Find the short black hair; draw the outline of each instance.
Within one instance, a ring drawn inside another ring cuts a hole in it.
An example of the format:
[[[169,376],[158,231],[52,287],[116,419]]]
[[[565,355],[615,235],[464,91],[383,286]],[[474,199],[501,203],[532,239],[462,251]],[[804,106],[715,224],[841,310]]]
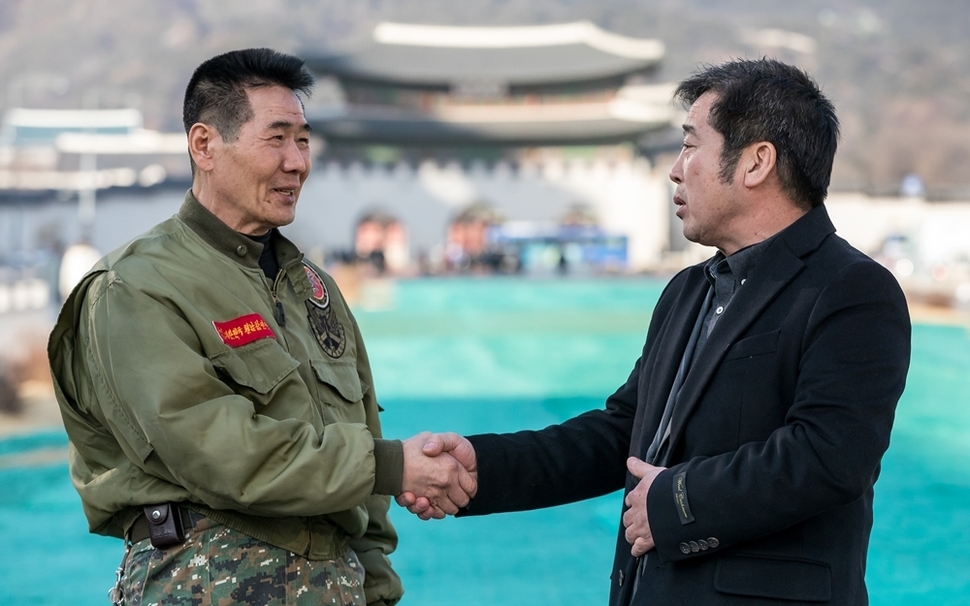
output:
[[[183,103],[183,122],[186,134],[195,123],[203,122],[215,128],[224,140],[233,141],[238,135],[241,125],[251,119],[253,114],[246,89],[276,85],[286,87],[303,97],[309,97],[314,81],[302,59],[266,48],[258,48],[233,51],[210,58],[197,67],[187,86]]]
[[[764,58],[756,60],[736,60],[704,68],[681,82],[673,95],[688,107],[707,91],[715,94],[708,119],[712,128],[723,136],[724,142],[721,158],[721,178],[725,181],[730,179],[744,148],[760,141],[769,141],[777,150],[777,171],[783,189],[796,204],[807,209],[821,204],[826,197],[839,137],[839,123],[833,105],[810,76],[798,68],[773,59]]]

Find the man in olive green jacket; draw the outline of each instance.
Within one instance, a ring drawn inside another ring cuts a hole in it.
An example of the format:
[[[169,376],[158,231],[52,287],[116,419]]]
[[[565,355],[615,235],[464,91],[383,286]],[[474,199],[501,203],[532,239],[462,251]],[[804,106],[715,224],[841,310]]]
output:
[[[309,131],[301,99],[313,84],[300,59],[263,49],[230,52],[202,63],[188,85],[183,111],[194,181],[178,214],[104,258],[68,297],[50,340],[49,351],[56,392],[71,443],[70,468],[92,532],[126,538],[128,546],[112,596],[116,603],[168,600],[209,603],[395,604],[404,591],[388,560],[398,538],[388,518],[389,497],[410,488],[436,496],[440,508],[457,511],[474,491],[474,478],[464,472],[460,486],[437,480],[462,469],[452,458],[441,466],[420,454],[419,440],[383,441],[370,367],[358,326],[331,277],[313,265],[275,228],[292,222],[300,189],[310,170]]]

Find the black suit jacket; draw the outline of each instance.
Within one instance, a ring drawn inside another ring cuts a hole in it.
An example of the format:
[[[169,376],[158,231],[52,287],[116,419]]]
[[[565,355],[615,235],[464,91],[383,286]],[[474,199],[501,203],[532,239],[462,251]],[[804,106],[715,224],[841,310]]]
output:
[[[823,205],[802,216],[768,246],[694,360],[674,409],[666,467],[649,490],[646,506],[657,547],[645,556],[633,605],[806,603],[867,604],[864,576],[872,516],[873,489],[909,364],[911,329],[905,299],[891,273],[837,237]],[[570,502],[637,486],[624,465],[628,456],[643,457],[657,427],[679,363],[709,284],[701,264],[678,273],[665,288],[651,319],[643,352],[626,383],[607,400],[606,406],[544,430],[470,437],[478,455],[479,491],[464,515],[531,509]],[[629,605],[638,563],[631,555],[620,524],[611,583],[610,605]]]

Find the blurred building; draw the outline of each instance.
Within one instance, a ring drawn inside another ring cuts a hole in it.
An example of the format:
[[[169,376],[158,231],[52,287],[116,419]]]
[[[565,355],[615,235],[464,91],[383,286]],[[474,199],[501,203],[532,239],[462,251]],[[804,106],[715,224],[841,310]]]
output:
[[[664,56],[664,44],[655,40],[630,38],[606,32],[587,22],[523,27],[456,27],[384,23],[377,26],[370,44],[352,53],[326,56],[307,55],[308,64],[317,74],[334,79],[340,91],[309,114],[315,130],[326,138],[331,149],[360,144],[394,145],[408,148],[451,147],[577,145],[630,142],[669,123],[669,88],[642,84],[656,69]]]
[[[53,110],[14,108],[5,112],[0,123],[0,193],[76,192],[114,187],[152,186],[171,178],[187,179],[189,170],[186,155],[187,146],[184,134],[167,134],[144,129],[141,112],[135,109]]]
[[[654,81],[665,47],[658,40],[630,38],[605,31],[588,22],[515,27],[458,27],[382,23],[375,28],[370,42],[349,53],[323,55],[305,51],[306,62],[318,77],[318,87],[306,110],[314,132],[325,139],[325,178],[354,185],[354,195],[340,195],[340,200],[370,206],[376,201],[358,198],[362,190],[387,179],[417,184],[439,203],[409,207],[405,195],[385,196],[380,202],[405,224],[420,259],[430,258],[432,266],[478,270],[501,248],[511,248],[515,237],[485,245],[485,233],[501,234],[503,221],[515,222],[516,235],[532,229],[546,233],[577,202],[592,209],[600,224],[587,226],[629,249],[615,257],[624,269],[654,265],[669,243],[666,175],[656,175],[641,149],[648,135],[669,130],[679,117],[670,102],[673,86]],[[469,220],[485,204],[500,218],[490,222]],[[433,239],[423,237],[418,221],[439,225]]]

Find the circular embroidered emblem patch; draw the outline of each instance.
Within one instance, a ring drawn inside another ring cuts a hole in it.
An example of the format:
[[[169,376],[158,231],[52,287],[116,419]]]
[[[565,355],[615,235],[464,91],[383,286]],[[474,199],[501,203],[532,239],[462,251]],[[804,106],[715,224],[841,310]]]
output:
[[[310,283],[312,292],[310,300],[313,304],[321,308],[327,308],[329,304],[329,294],[323,281],[317,273],[308,265],[304,264],[304,269]]]

